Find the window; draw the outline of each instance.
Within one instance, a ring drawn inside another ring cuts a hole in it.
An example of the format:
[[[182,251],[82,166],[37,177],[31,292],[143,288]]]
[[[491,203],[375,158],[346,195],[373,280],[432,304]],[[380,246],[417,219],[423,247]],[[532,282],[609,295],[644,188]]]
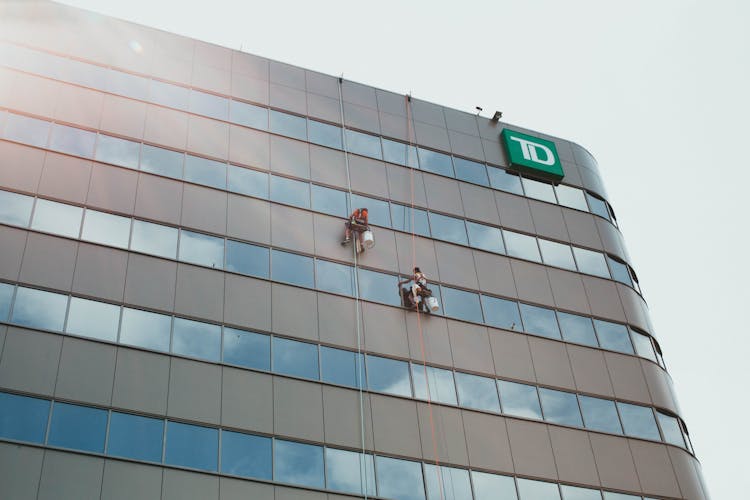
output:
[[[563,500],[601,500],[601,492],[598,490],[583,488],[565,485],[560,485]]]
[[[612,278],[616,280],[629,286],[633,286],[633,285],[627,265],[623,263],[608,256],[605,256],[610,269],[612,276]]]
[[[554,187],[560,205],[584,211],[588,211],[588,207],[586,201],[583,191],[577,188],[564,185],[559,185]]]
[[[363,356],[354,352],[322,346],[320,347],[321,369],[321,379],[326,382],[357,388],[361,385],[358,382],[364,374],[364,360]]]
[[[443,466],[439,466],[423,463],[426,491],[428,500],[473,500],[470,480],[468,470]]]
[[[131,250],[138,251],[148,254],[172,259],[176,258],[178,237],[178,230],[175,228],[152,223],[138,220],[134,220],[133,224],[131,246]]]
[[[519,478],[517,480],[519,496],[519,500],[559,500],[560,498],[558,484]]]
[[[549,338],[560,339],[560,333],[554,311],[546,308],[521,303],[520,307],[525,332]]]
[[[12,113],[8,113],[4,134],[3,134],[6,139],[37,147],[46,147],[48,138],[50,132],[51,124],[48,122]]]
[[[418,462],[397,459],[379,456],[375,456],[375,460],[378,473],[377,477],[378,493],[379,496],[389,498],[396,500],[425,500],[424,484],[421,467]]]
[[[611,277],[610,276],[603,254],[577,247],[572,247],[578,267],[581,272],[607,278]]]
[[[503,169],[491,166],[487,166],[487,170],[489,175],[490,184],[492,188],[512,193],[519,195],[523,195],[523,190],[521,182],[521,178],[517,175],[509,173]]]
[[[516,416],[542,420],[542,414],[536,387],[529,385],[505,381],[497,381],[500,394],[502,409],[503,413]]]
[[[265,108],[233,100],[230,103],[230,121],[238,124],[257,129],[264,130],[268,130],[268,110]]]
[[[487,325],[510,330],[523,331],[519,310],[518,302],[482,295],[481,299]]]
[[[270,337],[263,334],[224,327],[223,356],[223,362],[244,367],[270,371]]]
[[[368,208],[368,218],[370,224],[386,227],[391,227],[390,210],[388,202],[354,194],[351,194],[351,205],[352,209],[359,207],[364,208]]]
[[[427,400],[429,386],[429,400],[432,401],[452,405],[457,405],[456,392],[452,371],[438,368],[411,363],[412,378],[414,386],[414,397]]]
[[[335,216],[344,217],[348,216],[346,192],[311,184],[312,204],[312,209],[319,212]]]
[[[395,395],[410,397],[412,395],[408,364],[406,362],[370,355],[366,355],[367,379],[367,384],[369,389]]]
[[[269,199],[269,174],[233,165],[230,164],[228,168],[228,183],[230,191],[264,199]]]
[[[5,322],[8,318],[9,314],[14,291],[15,287],[9,284],[0,283],[0,321]]]
[[[627,329],[625,325],[594,319],[594,323],[601,347],[615,351],[633,354],[633,348],[631,344]]]
[[[591,212],[604,218],[610,221],[609,213],[606,204],[603,200],[596,196],[586,193],[586,198],[588,202]]]
[[[96,146],[95,159],[101,162],[137,169],[139,161],[140,143],[135,142],[99,134],[98,141]]]
[[[494,380],[489,378],[465,373],[455,372],[455,382],[457,387],[459,404],[462,407],[482,410],[500,413],[500,408],[497,390]]]
[[[231,240],[227,240],[226,245],[226,270],[235,272],[246,275],[267,278],[269,277],[269,260],[270,254],[268,248],[239,242]]]
[[[457,179],[485,186],[489,186],[489,182],[486,168],[484,164],[456,157],[453,157],[453,162]]]
[[[661,412],[657,410],[656,413],[659,425],[662,431],[665,442],[685,448],[686,447],[678,420],[674,417]]]
[[[122,322],[120,330],[120,343],[128,345],[132,345],[165,352],[169,352],[170,340],[171,322],[172,318],[168,316],[135,309],[123,308],[122,318]]]
[[[450,177],[455,177],[451,159],[451,156],[422,148],[417,148],[418,152],[420,168],[423,170]]]
[[[464,291],[444,286],[442,288],[443,308],[446,316],[464,320],[483,323],[482,311],[478,294]]]
[[[474,488],[474,500],[495,500],[499,499],[508,500],[517,500],[515,483],[512,477],[480,472],[471,470],[471,477]]]
[[[397,277],[393,275],[371,271],[360,268],[358,270],[358,282],[360,290],[360,296],[364,299],[395,306],[400,306],[401,302],[397,285],[398,281]]]
[[[541,262],[541,259],[536,238],[526,235],[509,231],[503,230],[503,234],[508,255],[537,262]]]
[[[302,140],[307,140],[306,123],[306,119],[302,117],[272,110],[270,112],[270,131],[284,136]]]
[[[314,266],[312,258],[273,249],[271,253],[272,261],[272,276],[274,280],[310,288],[314,287]]]
[[[466,221],[466,225],[469,237],[470,246],[477,248],[500,254],[505,254],[505,249],[503,243],[500,229],[468,221]]]
[[[382,159],[382,155],[380,138],[375,136],[352,130],[345,129],[346,143],[346,147],[348,152],[376,159]]]
[[[354,452],[329,448],[325,448],[325,454],[327,485],[328,489],[359,495],[366,492],[368,496],[376,496],[376,491],[373,456]]]
[[[219,361],[220,357],[221,331],[221,326],[195,321],[174,317],[173,329],[172,352],[176,354],[181,354],[211,361]]]
[[[94,147],[96,140],[96,133],[58,124],[53,124],[51,133],[50,144],[50,149],[60,152],[87,158],[93,158]]]
[[[429,217],[432,234],[434,238],[450,242],[464,245],[468,245],[466,229],[463,220],[456,218],[438,214],[430,211]]]
[[[187,110],[190,90],[186,88],[171,84],[154,80],[150,80],[150,86],[149,99],[151,102],[182,110]]]
[[[83,210],[81,207],[58,203],[41,199],[37,199],[31,228],[36,230],[43,231],[71,238],[78,238],[80,229]]]
[[[272,347],[273,359],[272,370],[276,373],[300,377],[317,380],[319,378],[318,357],[318,346],[314,344],[306,343],[278,337],[273,337],[272,342]]]
[[[165,463],[168,464],[209,471],[216,471],[218,467],[218,433],[217,429],[168,421],[165,452]]]
[[[79,84],[93,88],[105,88],[108,70],[102,67],[73,60],[64,60],[63,67],[64,76],[62,78],[66,81]]]
[[[324,480],[323,447],[275,439],[274,440],[274,481],[316,488],[324,488]]]
[[[604,500],[640,500],[641,497],[638,496],[612,492],[607,491],[603,491]]]
[[[310,184],[273,175],[271,175],[270,194],[271,200],[303,208],[310,208]]]
[[[221,120],[227,120],[228,116],[228,99],[203,92],[191,90],[189,98],[189,108],[191,112]]]
[[[81,238],[83,240],[127,249],[130,236],[131,219],[106,213],[100,212],[94,210],[86,209]]]
[[[598,343],[594,330],[591,318],[561,312],[557,312],[557,316],[562,334],[562,338],[566,341],[597,347]]]
[[[544,263],[550,265],[555,266],[574,271],[576,270],[576,266],[570,246],[543,239],[539,239],[538,241]]]
[[[71,297],[67,323],[65,331],[73,334],[112,342],[116,342],[120,316],[120,307],[115,305],[73,297]]]
[[[113,411],[111,415],[107,451],[109,455],[123,457],[152,462],[161,462],[164,425],[164,420],[123,413]]]
[[[197,264],[219,269],[223,269],[224,253],[224,239],[189,231],[183,229],[180,234],[179,255],[179,260],[185,262]]]
[[[62,332],[64,323],[68,296],[29,288],[18,287],[12,314],[11,322],[17,325]]]
[[[199,157],[187,154],[186,157],[184,179],[187,181],[196,183],[221,189],[226,189],[227,183],[227,164],[220,162]]]
[[[652,345],[650,337],[632,329],[630,330],[632,342],[635,347],[635,351],[638,356],[643,357],[657,363],[656,355]]]
[[[579,399],[585,425],[585,428],[618,434],[622,434],[622,431],[614,401],[581,395]]]
[[[308,120],[308,124],[309,142],[320,145],[341,150],[343,148],[342,139],[342,130],[340,127],[312,120]]]
[[[5,191],[0,191],[0,223],[24,227],[28,226],[34,201],[33,197],[18,194]]]
[[[8,439],[37,443],[42,443],[44,440],[50,406],[50,402],[46,400],[0,392],[0,437]]]
[[[382,138],[382,144],[384,159],[387,162],[407,166],[413,168],[419,168],[417,151],[416,147],[407,145],[403,143]]]
[[[49,445],[99,453],[104,451],[105,436],[107,423],[107,411],[93,408],[64,403],[56,402],[53,407],[48,440]]]
[[[539,388],[539,393],[546,422],[547,421],[567,425],[582,427],[582,421],[580,411],[577,400],[576,394],[543,388]]]
[[[183,163],[185,155],[182,153],[144,144],[142,148],[140,167],[142,171],[153,173],[179,179],[183,177]]]
[[[222,430],[221,435],[221,473],[238,476],[270,480],[272,479],[272,438]]]
[[[111,69],[107,72],[106,85],[105,89],[109,92],[141,100],[147,100],[149,93],[149,80],[143,77],[137,76]]]
[[[316,260],[316,283],[317,289],[349,296],[353,296],[354,285],[353,281],[354,279],[353,268],[349,266],[321,260]]]
[[[430,230],[427,212],[420,209],[413,209],[409,207],[393,203],[391,203],[391,217],[393,229],[402,231],[428,237],[430,236]]]
[[[542,182],[526,178],[522,178],[522,182],[526,196],[539,200],[555,204],[557,203],[554,190],[552,185]]]
[[[660,440],[660,437],[651,407],[646,407],[619,402],[617,402],[617,407],[619,411],[625,435],[654,440]]]

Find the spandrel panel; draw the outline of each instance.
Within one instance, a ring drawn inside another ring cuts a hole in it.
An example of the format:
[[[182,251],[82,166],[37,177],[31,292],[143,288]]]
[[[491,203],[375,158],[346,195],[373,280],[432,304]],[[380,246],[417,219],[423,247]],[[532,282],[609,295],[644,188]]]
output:
[[[622,434],[622,430],[614,401],[600,398],[580,395],[579,400],[585,426],[589,429],[618,434]]]
[[[80,207],[59,203],[41,199],[37,199],[36,205],[32,222],[30,228],[72,238],[78,238],[83,214],[83,209]]]
[[[32,146],[43,147],[47,145],[51,127],[49,122],[13,113],[8,113],[6,124],[3,134],[3,137],[9,140],[14,141]]]
[[[112,411],[111,415],[107,449],[107,455],[122,457],[151,462],[161,462],[163,441],[164,420]]]
[[[462,407],[494,412],[500,413],[500,407],[497,390],[494,379],[463,373],[455,372],[455,380],[458,392],[459,405]]]
[[[524,326],[524,331],[532,334],[555,339],[560,339],[560,333],[555,314],[553,310],[527,304],[521,303],[520,308]]]
[[[173,327],[172,352],[176,354],[180,354],[206,360],[218,362],[220,358],[221,334],[221,326],[179,318],[174,318]]]
[[[0,191],[0,223],[23,227],[27,227],[30,220],[34,199],[33,197],[27,196],[5,191]]]
[[[219,269],[223,269],[224,253],[224,240],[219,238],[199,233],[195,233],[190,231],[182,230],[180,235],[179,256],[179,260],[185,262],[202,265],[213,268]]]
[[[272,278],[276,281],[292,284],[308,288],[314,288],[314,262],[312,258],[273,249],[271,253],[272,263]]]
[[[164,463],[168,464],[208,471],[218,471],[218,429],[167,421],[167,427]]]
[[[12,313],[11,322],[17,325],[62,332],[64,323],[68,300],[68,296],[29,288],[18,287]]]
[[[529,385],[506,381],[498,381],[498,385],[503,413],[528,418],[542,420],[542,414],[536,387]]]
[[[353,268],[347,265],[316,259],[316,289],[348,296],[354,296],[354,275]]]
[[[515,483],[512,477],[481,472],[472,470],[471,477],[474,488],[474,500],[517,500]]]
[[[131,244],[131,250],[137,251],[156,256],[175,259],[177,254],[178,231],[177,228],[170,227],[134,219],[133,224]]]
[[[452,371],[429,366],[411,363],[412,378],[414,386],[414,397],[420,399],[452,405],[457,405],[456,390]]]
[[[96,134],[92,132],[59,124],[53,124],[49,144],[50,149],[63,153],[89,158],[93,158],[94,147],[96,140]]]
[[[229,191],[247,195],[258,198],[269,199],[269,174],[249,169],[236,166],[230,164],[228,168],[228,187]]]
[[[158,351],[169,352],[172,317],[169,316],[135,309],[123,308],[119,342],[123,344],[137,346]]]
[[[184,179],[187,181],[220,189],[226,189],[227,183],[227,164],[220,162],[191,155],[186,155],[184,174]]]
[[[268,130],[268,109],[239,101],[232,100],[230,103],[230,121],[245,126],[261,130]]]
[[[75,297],[71,297],[66,328],[65,331],[71,334],[113,342],[116,342],[119,325],[120,315],[120,306]]]
[[[138,168],[141,143],[130,141],[100,134],[98,138],[96,146],[95,159],[101,162],[136,169]]]
[[[223,354],[223,363],[232,364],[249,368],[270,371],[271,366],[270,347],[270,336],[264,334],[246,331],[227,327],[224,327]]]
[[[526,235],[510,231],[503,230],[504,239],[508,255],[536,262],[541,262],[541,258],[536,238]]]
[[[350,351],[323,346],[320,347],[321,370],[321,381],[357,388],[358,388],[360,377],[364,375],[364,360],[363,355]]]
[[[221,472],[230,475],[268,480],[272,480],[272,438],[223,430],[221,430]]]
[[[140,169],[143,171],[158,174],[177,179],[182,179],[183,175],[183,166],[185,154],[157,147],[144,144],[142,148],[140,163]]]
[[[378,495],[387,498],[397,500],[425,500],[425,495],[423,477],[420,463],[416,462],[379,456],[375,456],[375,460],[377,473]]]
[[[523,195],[523,190],[521,182],[521,178],[517,175],[511,174],[505,170],[497,167],[488,166],[487,169],[489,176],[490,184],[492,188],[512,193],[519,195]]]
[[[105,410],[58,402],[54,402],[48,440],[48,445],[98,453],[103,453],[108,416]]]
[[[486,324],[499,328],[517,331],[523,331],[523,326],[521,320],[518,303],[517,302],[484,295],[480,295]]]
[[[270,110],[270,131],[284,136],[302,140],[307,140],[306,119],[302,117],[273,110]]]
[[[659,432],[657,428],[652,409],[647,407],[620,402],[616,402],[625,434],[630,436],[654,440],[660,440]]]
[[[505,250],[500,229],[493,227],[468,221],[466,221],[466,225],[468,233],[470,246],[480,249],[500,254],[504,254]]]
[[[270,266],[270,253],[268,248],[249,244],[231,240],[227,240],[226,253],[226,270],[250,276],[268,278]]]
[[[542,405],[545,420],[551,422],[578,427],[582,427],[582,420],[576,394],[543,388],[539,388],[539,393]]]
[[[457,179],[484,186],[489,186],[489,183],[486,166],[484,164],[456,157],[453,157],[453,161],[456,177]]]
[[[576,266],[570,246],[563,244],[543,239],[539,239],[538,241],[544,263],[553,266],[555,266],[574,271],[576,270]]]
[[[324,480],[323,447],[276,439],[274,439],[274,480],[279,482],[315,488],[324,488]]]
[[[411,397],[412,394],[409,376],[409,366],[406,362],[370,355],[366,355],[367,381],[368,389],[406,397]]]
[[[597,347],[598,343],[591,318],[557,311],[557,315],[563,339],[569,342],[579,343],[590,346]]]
[[[333,490],[353,494],[362,494],[366,492],[368,496],[375,496],[376,490],[373,456],[355,452],[330,448],[326,448],[325,453],[327,488]]]
[[[314,344],[296,341],[279,337],[273,337],[272,342],[272,351],[273,359],[272,370],[276,373],[306,378],[315,380],[319,379],[318,352],[318,346]]]
[[[42,443],[44,440],[50,406],[50,402],[47,400],[0,392],[0,438],[36,443]]]
[[[83,240],[125,249],[128,247],[130,236],[131,219],[124,217],[88,209],[86,209],[81,237],[82,241]]]
[[[423,463],[426,491],[428,500],[472,500],[472,493],[468,470],[450,467],[440,466]]]

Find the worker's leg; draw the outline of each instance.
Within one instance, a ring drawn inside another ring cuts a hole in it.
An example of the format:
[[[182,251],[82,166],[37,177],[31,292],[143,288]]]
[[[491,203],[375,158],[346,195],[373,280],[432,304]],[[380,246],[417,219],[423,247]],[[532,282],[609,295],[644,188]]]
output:
[[[345,239],[340,244],[344,245],[348,244],[351,240],[351,230],[348,223],[346,223],[345,234]]]

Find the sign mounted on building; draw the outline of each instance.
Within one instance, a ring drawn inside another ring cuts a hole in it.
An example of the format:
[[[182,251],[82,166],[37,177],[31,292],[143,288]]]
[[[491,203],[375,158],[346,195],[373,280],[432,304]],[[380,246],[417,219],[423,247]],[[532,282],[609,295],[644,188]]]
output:
[[[525,174],[558,183],[563,179],[564,173],[554,142],[518,132],[505,128],[501,133],[510,165],[510,169]]]

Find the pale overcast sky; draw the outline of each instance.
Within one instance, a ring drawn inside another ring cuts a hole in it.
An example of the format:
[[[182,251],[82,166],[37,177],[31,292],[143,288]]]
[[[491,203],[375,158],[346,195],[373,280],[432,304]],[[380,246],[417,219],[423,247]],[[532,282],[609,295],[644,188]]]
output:
[[[714,499],[745,496],[750,440],[747,428],[750,343],[747,319],[750,279],[747,261],[748,225],[745,192],[750,186],[747,119],[750,114],[750,4],[747,0],[678,0],[611,2],[596,0],[381,1],[376,2],[287,0],[189,2],[174,0],[63,0],[69,4],[334,75],[468,111],[483,107],[487,116],[498,108],[511,123],[579,142],[596,156],[647,301],[697,454]]]

